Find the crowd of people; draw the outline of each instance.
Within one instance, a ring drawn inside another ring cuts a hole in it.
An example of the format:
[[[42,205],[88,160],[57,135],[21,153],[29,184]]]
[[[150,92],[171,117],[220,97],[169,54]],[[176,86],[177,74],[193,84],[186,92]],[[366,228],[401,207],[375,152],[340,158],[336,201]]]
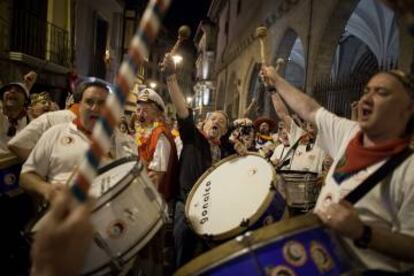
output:
[[[170,275],[177,269],[217,245],[204,237],[198,236],[189,224],[185,208],[189,196],[200,177],[228,156],[235,154],[241,157],[251,154],[261,156],[271,164],[276,174],[284,175],[292,172],[315,175],[318,194],[315,200],[301,209],[288,205],[290,215],[282,217],[282,221],[306,213],[314,213],[325,226],[337,234],[347,252],[351,252],[353,261],[358,264],[358,269],[367,275],[411,275],[414,271],[414,182],[412,149],[414,130],[414,77],[400,70],[393,70],[376,73],[368,82],[359,101],[352,103],[352,119],[341,118],[322,107],[312,98],[287,82],[273,66],[262,65],[259,78],[269,87],[274,87],[265,96],[270,97],[278,119],[264,117],[252,118],[231,118],[222,110],[211,111],[200,122],[187,104],[177,79],[177,74],[171,54],[166,54],[159,68],[165,76],[170,98],[176,110],[176,117],[167,118],[165,101],[154,89],[146,88],[138,92],[135,113],[124,115],[112,136],[108,152],[103,153],[102,166],[124,157],[135,158],[144,166],[151,182],[167,204],[169,218],[151,241],[147,243],[121,275]],[[89,146],[95,124],[103,112],[106,99],[114,90],[108,82],[92,77],[85,79],[78,84],[67,106],[62,111],[47,92],[30,93],[37,77],[36,72],[30,72],[19,80],[3,85],[0,89],[2,104],[0,115],[0,163],[2,170],[8,169],[10,157],[16,158],[17,172],[4,174],[0,187],[0,207],[6,227],[2,227],[0,257],[4,264],[2,270],[11,275],[76,275],[80,273],[95,232],[90,220],[96,199],[90,198],[84,204],[74,204],[68,185],[75,174]],[[35,220],[46,205],[50,219],[35,233],[33,242],[27,240],[27,222]],[[380,170],[387,170],[384,176],[362,192],[358,189]],[[289,188],[278,184],[277,188],[289,204]],[[399,157],[399,164],[390,170],[389,161]],[[358,192],[358,201],[349,196]]]

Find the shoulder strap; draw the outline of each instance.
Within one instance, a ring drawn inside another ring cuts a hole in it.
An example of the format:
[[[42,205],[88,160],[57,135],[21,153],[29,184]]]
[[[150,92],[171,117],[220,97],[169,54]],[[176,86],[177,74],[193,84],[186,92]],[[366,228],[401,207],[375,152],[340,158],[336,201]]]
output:
[[[377,184],[388,175],[394,171],[397,167],[413,153],[413,149],[409,148],[393,156],[384,164],[366,179],[346,196],[344,199],[349,202],[353,204],[357,202],[364,196]]]

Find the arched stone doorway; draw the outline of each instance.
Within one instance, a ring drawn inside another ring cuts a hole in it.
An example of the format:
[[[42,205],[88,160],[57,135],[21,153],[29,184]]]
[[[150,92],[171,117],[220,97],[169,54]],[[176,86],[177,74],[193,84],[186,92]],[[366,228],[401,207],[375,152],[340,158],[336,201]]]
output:
[[[313,90],[314,95],[325,107],[341,116],[351,117],[351,103],[359,99],[361,95],[363,87],[370,77],[377,72],[383,70],[387,70],[394,67],[398,64],[399,48],[399,34],[394,13],[377,0],[361,0],[350,15],[347,21],[336,47],[335,53],[332,59],[330,72],[324,76],[320,75],[317,80],[317,83]]]

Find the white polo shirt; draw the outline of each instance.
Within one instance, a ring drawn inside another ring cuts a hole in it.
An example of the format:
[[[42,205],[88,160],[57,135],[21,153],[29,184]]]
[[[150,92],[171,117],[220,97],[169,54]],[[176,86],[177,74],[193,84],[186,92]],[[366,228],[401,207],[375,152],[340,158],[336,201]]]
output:
[[[383,180],[354,205],[362,221],[370,225],[383,228],[393,232],[414,236],[414,156],[412,155],[394,171],[392,175]],[[358,123],[350,120],[338,117],[321,107],[316,114],[316,121],[319,133],[320,144],[329,155],[333,157],[334,161],[327,175],[324,186],[320,194],[317,202],[316,209],[323,209],[327,207],[331,201],[337,202],[357,186],[384,163],[386,161],[379,162],[361,171],[339,184],[338,185],[332,176],[337,163],[344,153],[349,142],[360,130]],[[414,264],[407,264],[369,249],[360,249],[354,246],[352,241],[347,238],[343,238],[348,249],[354,253],[357,257],[367,268],[400,271],[414,267]]]
[[[15,146],[24,149],[32,149],[40,139],[41,135],[45,132],[51,127],[58,124],[70,122],[74,120],[76,116],[72,111],[68,110],[57,110],[59,111],[48,112],[31,121],[28,125],[8,142],[8,146]]]
[[[85,154],[89,147],[89,140],[83,133],[79,131],[73,123],[69,122],[56,125],[47,130],[41,137],[24,164],[21,173],[35,172],[42,177],[49,183],[66,183],[73,170],[78,166],[85,157]],[[115,132],[112,141],[111,154],[117,159],[130,155],[130,151],[136,152],[135,147],[126,149],[130,144],[131,140],[126,137],[122,136],[119,132]]]
[[[7,144],[11,139],[12,137],[7,136],[7,132],[9,128],[9,122],[7,116],[5,116],[1,111],[0,113],[0,154],[5,154],[10,153],[9,149],[7,148]],[[16,129],[16,136],[23,129],[26,127],[29,122],[28,121],[27,117],[25,116],[19,120]]]

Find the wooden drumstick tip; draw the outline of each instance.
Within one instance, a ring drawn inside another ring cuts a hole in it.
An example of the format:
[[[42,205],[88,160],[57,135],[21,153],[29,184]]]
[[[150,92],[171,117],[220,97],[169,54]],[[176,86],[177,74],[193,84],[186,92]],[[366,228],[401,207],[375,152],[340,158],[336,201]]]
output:
[[[181,39],[187,39],[189,38],[191,34],[191,30],[189,26],[185,25],[183,25],[179,28],[178,33],[178,37]]]
[[[263,26],[259,26],[261,27],[256,28],[256,30],[255,34],[257,38],[262,39],[266,37],[267,35],[267,28]]]
[[[284,64],[285,62],[283,58],[278,58],[276,61],[276,66],[279,66]]]

